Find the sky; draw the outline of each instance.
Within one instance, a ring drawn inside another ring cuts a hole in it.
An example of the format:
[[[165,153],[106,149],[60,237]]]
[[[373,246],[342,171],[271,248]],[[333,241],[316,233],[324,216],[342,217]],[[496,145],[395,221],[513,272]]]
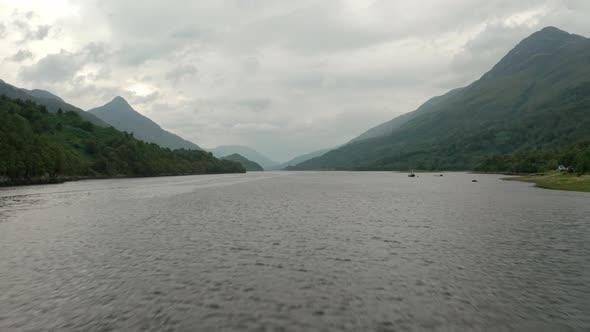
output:
[[[429,98],[477,80],[522,39],[548,25],[585,36],[590,36],[590,1],[586,0],[300,0],[193,0],[143,1],[97,0],[0,0],[0,79],[19,87],[45,89],[84,109],[101,106],[119,95],[127,99],[134,108],[167,129],[207,149],[222,145],[244,145],[255,149],[278,161],[285,161],[298,155],[343,144],[378,124],[415,109]]]

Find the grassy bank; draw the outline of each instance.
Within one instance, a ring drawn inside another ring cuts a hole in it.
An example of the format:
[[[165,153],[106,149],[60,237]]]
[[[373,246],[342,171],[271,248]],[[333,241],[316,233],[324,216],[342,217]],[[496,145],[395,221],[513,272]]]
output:
[[[519,181],[535,183],[537,187],[547,189],[573,191],[590,192],[590,175],[588,174],[580,176],[573,174],[562,174],[558,172],[551,172],[535,175],[516,177],[506,179],[512,181]]]

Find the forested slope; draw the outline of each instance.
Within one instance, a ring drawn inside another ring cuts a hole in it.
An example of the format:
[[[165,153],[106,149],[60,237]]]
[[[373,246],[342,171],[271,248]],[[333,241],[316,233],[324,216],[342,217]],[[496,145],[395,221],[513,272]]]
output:
[[[16,100],[0,95],[0,180],[3,184],[48,181],[69,177],[134,176],[150,176],[245,172],[244,168],[238,163],[218,159],[203,151],[181,150],[171,150],[135,139],[132,134],[121,132],[113,128],[103,128],[84,120],[75,112],[66,112],[50,113],[45,106],[40,106],[29,100]]]

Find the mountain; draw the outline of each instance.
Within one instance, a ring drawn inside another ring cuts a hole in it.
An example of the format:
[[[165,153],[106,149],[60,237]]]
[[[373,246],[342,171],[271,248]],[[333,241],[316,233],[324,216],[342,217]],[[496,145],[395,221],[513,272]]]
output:
[[[151,144],[135,139],[132,135],[118,131],[111,127],[100,127],[84,120],[75,112],[51,113],[44,107],[36,104],[30,100],[19,100],[0,95],[0,185],[54,182],[79,177],[124,176],[145,176],[176,175],[245,172],[244,168],[238,163],[214,158],[211,154],[201,151],[164,149],[155,144]]]
[[[239,163],[240,164],[249,172],[254,171],[264,171],[263,167],[257,163],[249,160],[246,158],[238,154],[234,154],[220,158],[223,160],[227,160]]]
[[[442,96],[433,97],[426,102],[415,111],[401,115],[391,120],[374,127],[370,129],[351,141],[351,142],[355,142],[388,135],[392,134],[394,130],[399,129],[402,125],[420,115],[436,111],[440,105],[462,91],[462,89],[458,88]]]
[[[216,148],[210,150],[216,157],[220,158],[234,154],[238,154],[246,158],[259,164],[265,169],[270,169],[279,164],[278,162],[274,161],[255,150],[244,146],[232,145],[225,146],[220,146]]]
[[[29,90],[18,88],[7,83],[0,79],[0,94],[14,99],[29,100],[33,101],[40,105],[47,107],[48,111],[55,113],[60,109],[65,112],[70,111],[76,112],[83,120],[88,121],[98,126],[107,127],[108,124],[91,114],[77,107],[65,102],[63,99],[47,91],[35,89],[36,90]]]
[[[427,169],[465,170],[472,169],[482,160],[492,155],[501,155],[566,145],[590,135],[590,39],[568,33],[553,27],[549,27],[537,32],[522,41],[488,72],[478,80],[466,87],[453,90],[442,96],[431,99],[415,111],[401,116],[374,128],[342,147],[297,165],[296,169],[388,170]]]
[[[20,89],[35,98],[46,99],[53,99],[65,103],[65,101],[59,97],[47,91],[38,89],[29,90],[25,89]]]
[[[202,150],[199,146],[163,129],[156,123],[134,110],[124,98],[120,97],[116,97],[110,102],[101,107],[95,108],[87,111],[119,130],[133,133],[135,137],[146,142],[158,144],[162,147],[173,149],[179,149]]]
[[[286,168],[295,166],[306,161],[314,158],[319,157],[332,150],[333,149],[324,149],[316,151],[310,153],[299,156],[296,157],[284,163],[277,165],[272,168],[272,170],[281,170],[286,169]]]

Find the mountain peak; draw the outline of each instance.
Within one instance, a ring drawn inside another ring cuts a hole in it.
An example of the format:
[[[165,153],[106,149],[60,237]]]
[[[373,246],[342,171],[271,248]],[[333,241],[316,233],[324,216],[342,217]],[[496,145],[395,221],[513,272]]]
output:
[[[147,117],[136,111],[133,108],[123,97],[117,95],[113,100],[102,106],[89,110],[88,112],[98,117],[118,130],[129,132],[134,134],[136,138],[146,142],[154,143],[166,148],[175,149],[181,149],[202,150],[197,145],[191,142],[187,141],[176,135],[163,129],[156,123]]]
[[[500,75],[511,75],[536,65],[541,65],[549,63],[555,59],[556,54],[568,46],[585,39],[584,37],[569,33],[552,26],[548,26],[534,33],[523,40],[506,55],[487,75],[495,76]]]
[[[548,26],[534,33],[524,41],[538,40],[542,40],[546,42],[549,41],[566,41],[579,39],[583,39],[583,37],[565,31],[553,26]]]
[[[111,101],[105,105],[108,110],[120,112],[127,111],[135,111],[131,106],[123,97],[119,96],[117,96]]]
[[[128,103],[124,98],[120,96],[116,96],[111,102],[112,103],[123,103],[128,104]]]
[[[543,33],[554,33],[569,34],[569,33],[554,26],[547,26],[538,31],[538,32]]]

